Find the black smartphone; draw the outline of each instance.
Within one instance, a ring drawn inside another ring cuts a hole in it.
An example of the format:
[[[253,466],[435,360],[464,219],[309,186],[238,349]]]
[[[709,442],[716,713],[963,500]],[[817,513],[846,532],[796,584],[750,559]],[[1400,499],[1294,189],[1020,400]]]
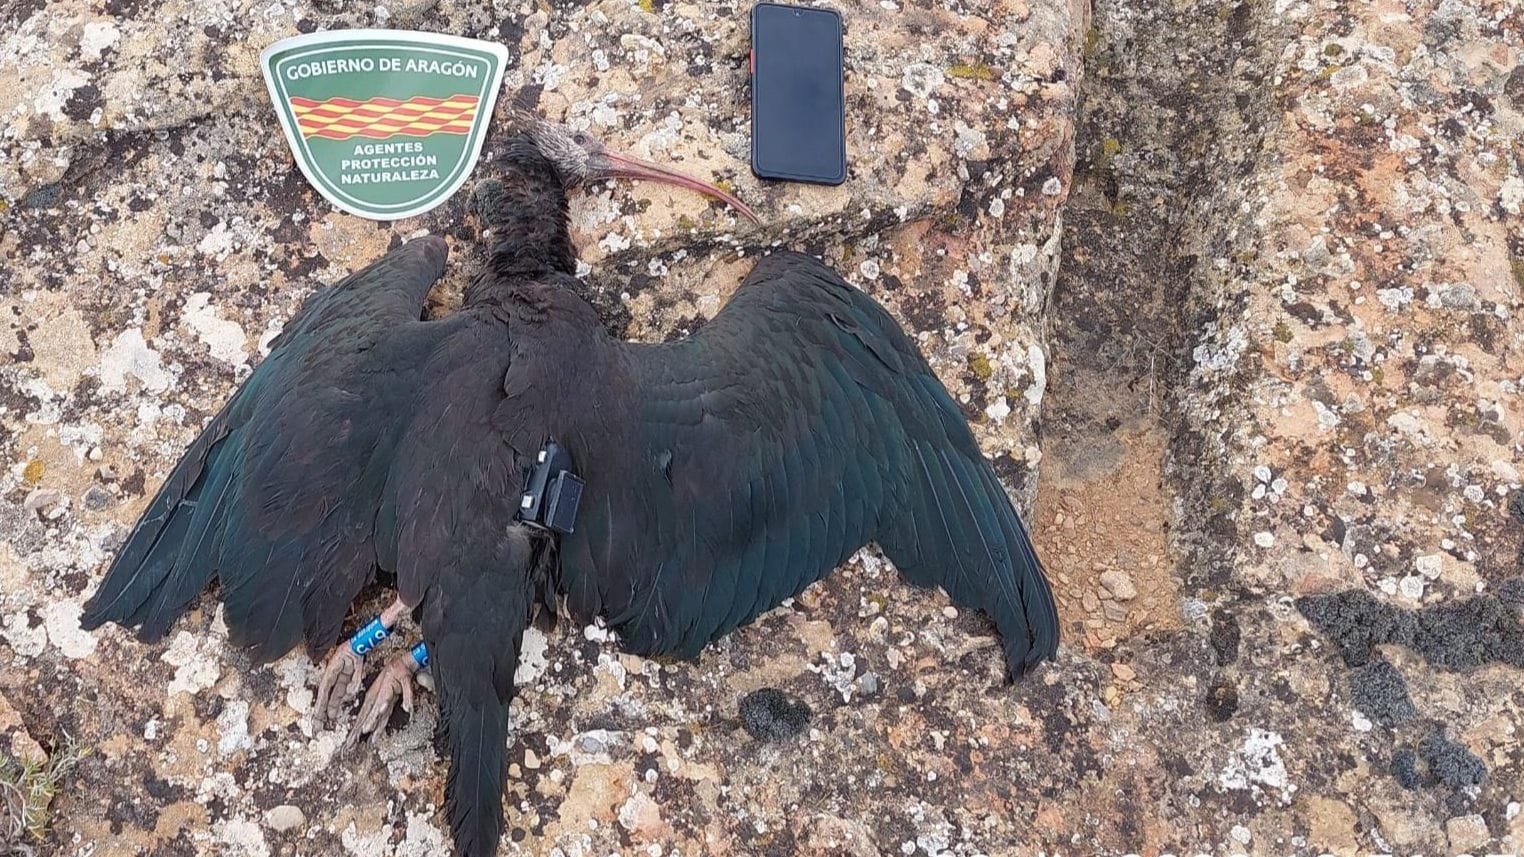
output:
[[[843,26],[840,14],[831,10],[765,2],[754,5],[751,15],[752,45],[752,170],[758,177],[837,185],[846,179],[845,117],[843,83]]]

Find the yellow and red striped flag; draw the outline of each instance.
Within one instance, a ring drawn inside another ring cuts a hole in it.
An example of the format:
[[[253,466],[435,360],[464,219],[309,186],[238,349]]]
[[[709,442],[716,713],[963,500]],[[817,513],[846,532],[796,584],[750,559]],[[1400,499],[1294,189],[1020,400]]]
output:
[[[478,105],[477,96],[460,94],[441,99],[419,95],[404,101],[378,96],[362,102],[337,96],[320,101],[293,95],[289,102],[303,137],[316,137],[341,141],[355,136],[378,139],[399,135],[421,137],[439,133],[466,134],[470,132]]]

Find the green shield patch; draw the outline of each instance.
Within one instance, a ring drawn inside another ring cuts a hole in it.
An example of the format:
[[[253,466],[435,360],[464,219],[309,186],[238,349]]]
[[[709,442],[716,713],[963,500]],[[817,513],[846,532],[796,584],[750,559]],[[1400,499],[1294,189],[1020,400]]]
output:
[[[396,30],[341,30],[302,35],[278,41],[261,53],[261,66],[282,126],[300,169],[321,194],[343,211],[375,220],[395,220],[420,214],[439,205],[463,184],[481,151],[508,55],[504,47],[493,43],[438,34]]]

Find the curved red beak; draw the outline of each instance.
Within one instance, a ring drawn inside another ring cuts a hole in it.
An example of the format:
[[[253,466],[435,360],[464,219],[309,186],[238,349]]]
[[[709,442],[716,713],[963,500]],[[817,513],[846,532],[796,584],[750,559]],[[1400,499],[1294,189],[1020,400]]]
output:
[[[593,156],[593,172],[597,178],[623,178],[656,182],[685,188],[723,202],[752,223],[760,223],[760,219],[748,206],[726,190],[715,185],[674,170],[618,153],[603,151]]]

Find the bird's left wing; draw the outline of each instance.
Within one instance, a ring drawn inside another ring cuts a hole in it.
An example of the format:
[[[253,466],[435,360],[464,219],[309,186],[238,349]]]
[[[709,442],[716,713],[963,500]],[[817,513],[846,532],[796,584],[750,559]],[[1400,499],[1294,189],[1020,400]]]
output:
[[[910,583],[944,588],[957,603],[990,614],[1003,636],[1008,665],[1015,675],[1054,652],[1059,631],[1052,597],[1026,530],[955,403],[903,331],[882,307],[813,258],[780,252],[762,261],[719,315],[686,340],[659,346],[607,342],[608,360],[589,347],[586,372],[540,408],[551,414],[542,427],[569,449],[587,483],[575,532],[561,540],[561,584],[576,615],[604,615],[634,652],[696,654],[708,641],[750,620],[833,570],[866,542],[878,542]]]

